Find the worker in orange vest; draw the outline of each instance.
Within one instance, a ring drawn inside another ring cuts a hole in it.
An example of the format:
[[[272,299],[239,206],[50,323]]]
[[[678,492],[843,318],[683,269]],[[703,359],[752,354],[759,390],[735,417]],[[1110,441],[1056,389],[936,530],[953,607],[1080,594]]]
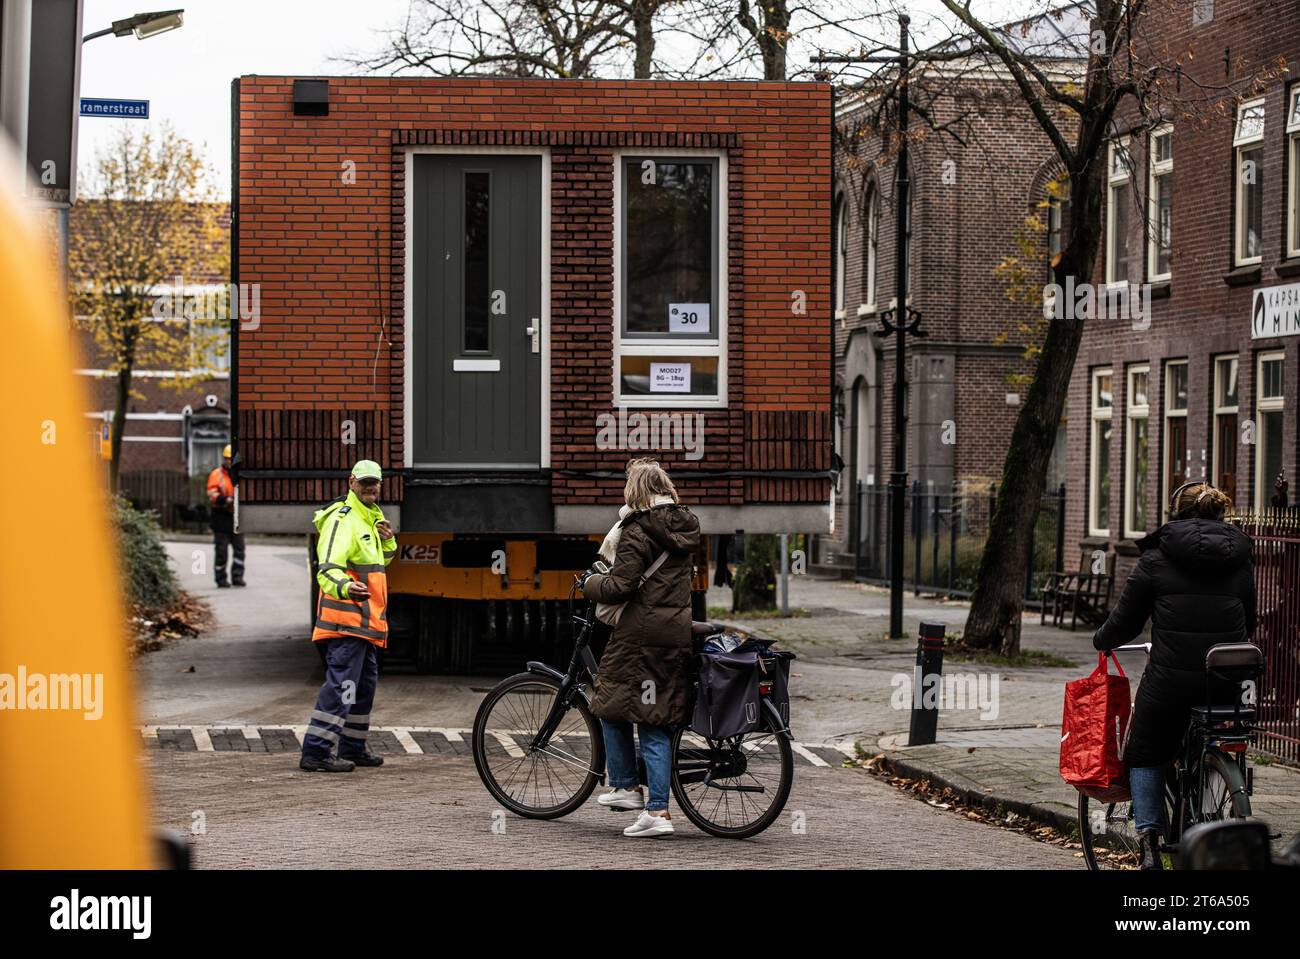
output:
[[[235,531],[234,518],[234,503],[235,491],[230,469],[232,461],[232,447],[227,443],[222,452],[222,464],[210,472],[207,482],[207,492],[210,502],[211,519],[210,524],[214,537],[214,574],[217,588],[244,587],[245,543],[243,534]],[[229,582],[227,578],[227,558],[233,547],[233,557]]]
[[[313,520],[319,535],[316,570],[320,593],[312,641],[325,644],[326,675],[304,736],[300,769],[316,772],[351,772],[357,766],[381,766],[384,760],[367,749],[366,743],[378,676],[378,650],[386,647],[388,626],[386,568],[398,551],[395,530],[378,505],[382,475],[380,466],[369,459],[356,462],[349,478],[349,492],[316,512]]]

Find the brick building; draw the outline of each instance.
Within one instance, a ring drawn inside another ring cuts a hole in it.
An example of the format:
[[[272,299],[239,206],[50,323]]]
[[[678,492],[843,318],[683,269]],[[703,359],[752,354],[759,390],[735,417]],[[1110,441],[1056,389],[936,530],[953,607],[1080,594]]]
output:
[[[344,467],[366,455],[390,470],[385,496],[406,531],[603,533],[621,496],[623,464],[630,455],[657,454],[709,532],[825,530],[830,467],[829,204],[831,98],[825,84],[338,78],[310,81],[249,75],[233,84],[236,280],[261,285],[261,325],[236,331],[236,408],[242,525],[249,530],[302,530],[311,505],[336,495]],[[634,414],[673,418],[673,429],[704,425],[702,449],[635,435]]]
[[[999,480],[1024,381],[1033,368],[1024,353],[1042,306],[1015,298],[997,268],[1005,257],[1019,255],[1018,240],[1031,216],[1043,224],[1042,283],[1048,276],[1047,248],[1060,236],[1062,205],[1046,206],[1056,169],[1055,153],[1011,82],[993,75],[950,77],[936,71],[915,81],[913,98],[925,100],[933,124],[914,118],[909,144],[912,204],[910,298],[926,336],[908,339],[908,480],[943,495],[953,489],[984,494]],[[835,528],[819,552],[819,561],[831,566],[855,565],[861,575],[881,574],[883,541],[875,536],[883,521],[884,494],[893,462],[893,338],[873,335],[881,329],[880,314],[896,301],[896,159],[887,122],[879,129],[872,120],[879,104],[858,98],[845,100],[837,112],[834,318],[837,392],[836,444],[844,466],[835,496]],[[956,123],[965,144],[928,126]],[[1055,469],[1047,485],[1054,490],[1064,475]]]
[[[1067,471],[1071,488],[1087,491],[1070,502],[1067,538],[1085,550],[1117,550],[1121,579],[1136,557],[1135,539],[1164,520],[1169,493],[1186,480],[1207,480],[1228,492],[1241,512],[1269,508],[1277,476],[1284,472],[1294,504],[1297,467],[1297,364],[1300,360],[1300,107],[1300,83],[1283,71],[1252,90],[1249,80],[1268,62],[1300,60],[1300,23],[1261,0],[1218,0],[1175,9],[1147,26],[1150,37],[1174,53],[1189,52],[1182,81],[1188,89],[1235,88],[1242,96],[1224,98],[1222,111],[1202,106],[1186,117],[1190,104],[1146,122],[1121,117],[1108,150],[1103,242],[1093,283],[1150,292],[1150,316],[1088,320],[1071,384]]]
[[[142,349],[136,358],[119,471],[125,491],[150,498],[164,485],[178,491],[186,486],[162,477],[204,477],[220,460],[220,451],[229,439],[229,372],[228,321],[221,316],[198,315],[186,320],[183,307],[171,322],[177,336],[188,337],[194,329],[196,349],[188,366],[176,370],[173,351],[161,352]],[[118,380],[113,364],[86,327],[87,318],[79,316],[78,345],[83,366],[76,372],[86,379],[92,408],[86,412],[88,439],[98,451],[100,429],[112,419]],[[226,290],[227,276],[218,271],[227,260],[228,229],[212,238],[197,229],[189,234],[196,242],[218,246],[195,259],[216,265],[200,273],[183,276],[180,288],[172,281],[158,285],[158,295],[175,298],[175,302],[217,302],[211,294]],[[84,199],[71,208],[69,216],[70,245],[84,242],[82,232],[89,208],[100,200]],[[71,284],[85,283],[90,277],[74,275],[68,279]],[[229,228],[228,210],[223,207],[218,214]]]

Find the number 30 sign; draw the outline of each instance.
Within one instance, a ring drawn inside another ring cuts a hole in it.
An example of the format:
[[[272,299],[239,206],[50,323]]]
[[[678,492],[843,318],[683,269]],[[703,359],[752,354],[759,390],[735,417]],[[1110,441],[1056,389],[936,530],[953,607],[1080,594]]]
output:
[[[675,303],[670,305],[669,312],[669,333],[710,333],[710,303]]]

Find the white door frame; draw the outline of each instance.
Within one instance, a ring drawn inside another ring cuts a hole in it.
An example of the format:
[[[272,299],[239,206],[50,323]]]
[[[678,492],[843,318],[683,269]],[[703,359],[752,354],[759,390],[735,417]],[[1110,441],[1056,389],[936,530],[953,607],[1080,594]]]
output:
[[[527,146],[461,146],[414,145],[403,147],[405,198],[401,240],[404,253],[404,326],[403,389],[404,421],[403,425],[404,467],[413,467],[413,393],[412,389],[413,271],[416,260],[411,229],[414,210],[414,163],[412,157],[417,154],[454,155],[531,155],[541,157],[541,264],[541,339],[540,468],[549,468],[551,451],[549,427],[550,417],[551,353],[550,243],[551,237],[551,156],[549,147]],[[503,465],[489,468],[509,469],[518,467]]]

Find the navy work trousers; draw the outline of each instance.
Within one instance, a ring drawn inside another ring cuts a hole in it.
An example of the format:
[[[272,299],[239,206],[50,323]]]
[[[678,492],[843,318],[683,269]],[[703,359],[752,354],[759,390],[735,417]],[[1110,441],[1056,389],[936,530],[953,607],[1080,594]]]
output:
[[[336,745],[340,758],[365,754],[371,712],[378,679],[377,648],[367,640],[356,637],[344,636],[322,641],[327,643],[325,680],[320,690],[303,743],[303,755],[321,759],[329,755]]]

